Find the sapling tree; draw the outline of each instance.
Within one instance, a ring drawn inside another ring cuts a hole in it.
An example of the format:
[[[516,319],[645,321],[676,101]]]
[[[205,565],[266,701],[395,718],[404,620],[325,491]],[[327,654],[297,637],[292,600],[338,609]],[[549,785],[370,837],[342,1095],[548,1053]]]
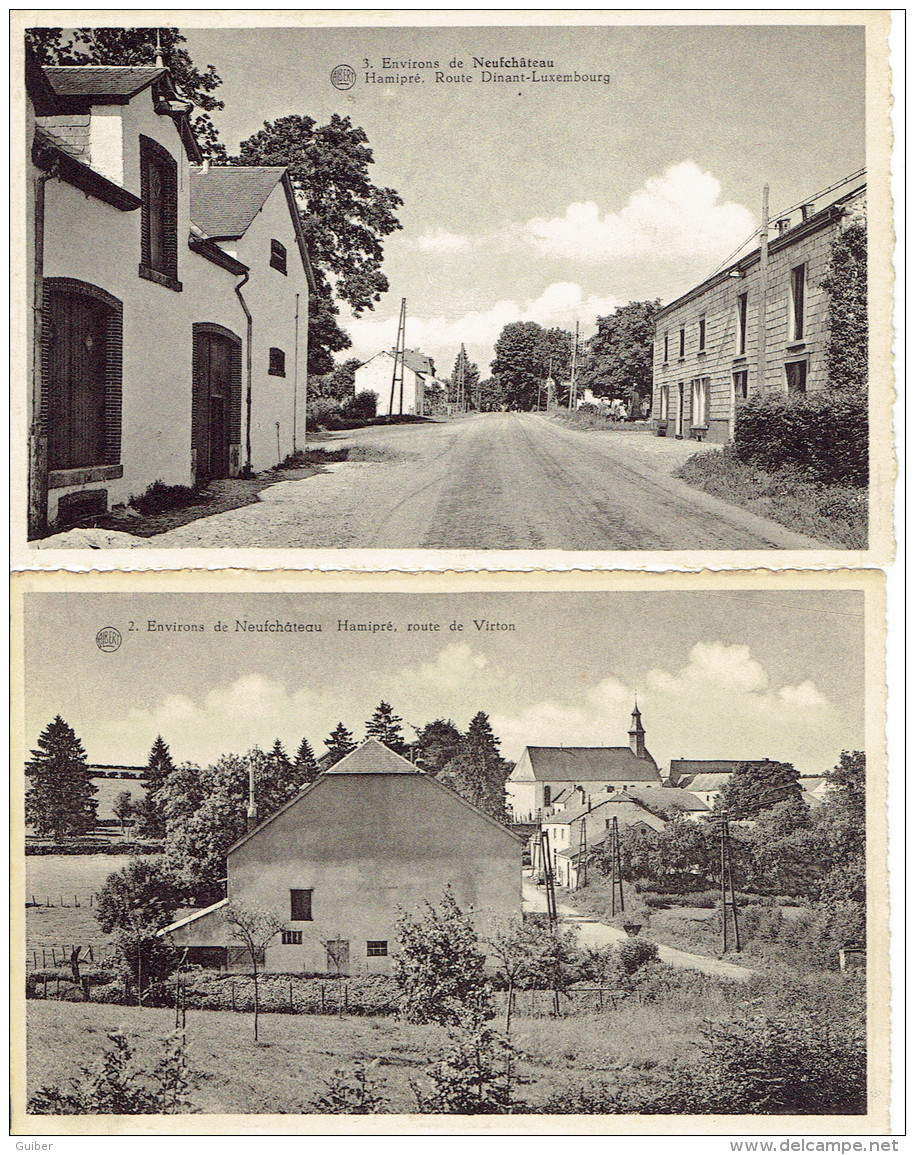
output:
[[[283,930],[283,923],[272,911],[258,908],[243,908],[230,905],[225,908],[224,915],[230,938],[242,944],[251,961],[254,990],[254,1042],[258,1041],[259,1006],[258,963],[264,956],[267,945]]]

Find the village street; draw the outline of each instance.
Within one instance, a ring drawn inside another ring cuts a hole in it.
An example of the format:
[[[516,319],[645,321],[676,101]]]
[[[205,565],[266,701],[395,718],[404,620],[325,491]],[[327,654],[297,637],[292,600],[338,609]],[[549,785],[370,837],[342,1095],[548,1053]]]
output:
[[[277,483],[261,491],[257,503],[200,519],[145,540],[144,547],[173,548],[251,547],[274,548],[361,548],[643,550],[813,549],[822,544],[692,488],[671,475],[687,457],[703,448],[693,442],[662,439],[631,430],[582,432],[535,413],[482,413],[448,421],[369,428],[321,436],[308,444],[334,450],[350,446],[367,459],[333,462],[319,475]]]
[[[600,949],[618,944],[628,938],[626,932],[601,922],[594,916],[583,914],[571,906],[557,902],[560,929],[575,931],[579,944],[585,948]],[[748,968],[709,956],[684,951],[658,943],[658,959],[670,966],[689,969],[730,979],[734,981],[746,981],[752,977],[753,972]],[[546,893],[526,877],[522,884],[522,901],[524,910],[546,912]]]

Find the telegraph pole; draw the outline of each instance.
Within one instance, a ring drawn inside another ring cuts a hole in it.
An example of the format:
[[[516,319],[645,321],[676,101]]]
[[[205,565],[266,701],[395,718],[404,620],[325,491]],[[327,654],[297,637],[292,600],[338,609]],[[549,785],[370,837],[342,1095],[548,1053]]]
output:
[[[402,298],[394,357],[389,408],[389,416],[393,415],[395,388],[399,379],[400,391],[399,397],[400,403],[400,413],[403,413],[404,364],[406,304],[406,298]],[[400,371],[398,376],[398,366]]]
[[[728,928],[729,912],[733,927],[736,952],[741,950],[736,899],[731,862],[729,827],[727,812],[721,814],[719,826],[720,850],[721,903],[722,945],[723,953],[728,951]]]
[[[571,375],[568,407],[571,412],[574,407],[576,396],[576,384],[577,358],[579,339],[579,322],[576,320],[575,334],[571,354]]]
[[[619,913],[624,913],[624,902],[618,820],[615,815],[612,820],[610,846],[611,886],[611,916],[615,916],[617,912],[617,900],[619,907]]]

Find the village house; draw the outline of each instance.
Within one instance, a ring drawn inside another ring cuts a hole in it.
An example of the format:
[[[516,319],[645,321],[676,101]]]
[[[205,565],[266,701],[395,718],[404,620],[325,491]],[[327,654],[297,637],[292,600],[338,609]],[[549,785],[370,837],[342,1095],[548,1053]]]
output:
[[[224,917],[227,906],[272,911],[283,923],[283,931],[266,948],[263,964],[267,971],[345,974],[390,971],[399,912],[419,912],[427,902],[436,905],[449,886],[457,903],[482,930],[496,921],[521,915],[521,838],[428,774],[370,738],[232,846],[227,855],[227,899],[172,923],[164,932],[191,963],[239,969],[246,967],[246,952],[232,938]]]
[[[526,746],[506,782],[507,804],[514,822],[527,822],[570,805],[587,806],[590,800],[631,786],[653,788],[661,785],[661,776],[656,763],[645,744],[645,732],[637,705],[632,712],[629,747],[559,747]]]
[[[657,431],[671,437],[725,442],[733,437],[736,412],[749,398],[814,393],[827,388],[825,357],[829,297],[823,286],[833,242],[850,223],[866,221],[866,184],[849,179],[830,202],[818,208],[816,200],[775,221],[775,236],[764,226],[759,246],[662,308],[655,316],[652,421]]]
[[[427,389],[436,381],[433,361],[417,350],[405,349],[403,355],[403,389],[400,383],[400,365],[398,357],[396,387],[394,387],[392,405],[392,385],[395,375],[395,352],[384,350],[372,356],[355,371],[355,393],[370,392],[376,396],[376,415],[383,416],[398,414],[423,416],[427,413],[426,398]]]
[[[304,399],[285,365],[305,365],[310,267],[288,180],[283,170],[233,169],[211,182],[189,123],[192,105],[181,97],[164,65],[39,67],[27,49],[28,136],[27,247],[35,319],[27,330],[31,351],[29,386],[29,528],[33,537],[50,524],[70,522],[129,500],[158,480],[168,485],[192,485],[276,464],[295,445],[297,421],[304,430]],[[281,248],[289,255],[284,271],[278,271]]]
[[[668,783],[670,787],[682,789],[694,795],[712,809],[732,776],[743,765],[755,768],[765,766],[771,760],[767,758],[759,760],[738,759],[734,760],[713,759],[709,760],[671,759]]]

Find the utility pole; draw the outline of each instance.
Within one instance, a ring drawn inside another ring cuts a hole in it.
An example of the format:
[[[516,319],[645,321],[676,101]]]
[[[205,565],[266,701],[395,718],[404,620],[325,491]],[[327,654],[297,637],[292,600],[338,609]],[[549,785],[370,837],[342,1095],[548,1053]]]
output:
[[[610,844],[611,916],[618,914],[617,907],[618,901],[619,913],[624,913],[624,902],[618,820],[615,815],[612,820]]]
[[[400,401],[400,412],[402,416],[403,408],[404,364],[405,336],[406,298],[402,298],[394,357],[389,408],[389,416],[393,415],[395,388],[399,379],[400,391],[399,395]]]
[[[550,853],[549,836],[548,831],[541,829],[540,840],[540,852],[543,871],[546,896],[548,921],[551,929],[557,924],[557,912],[552,862]]]
[[[766,394],[766,340],[768,261],[769,187],[767,183],[763,189],[762,221],[760,231],[760,257],[757,326],[757,345],[756,390],[758,397],[763,398]]]
[[[588,851],[587,840],[586,819],[582,816],[579,837],[578,860],[578,867],[576,877],[576,890],[587,886],[587,855]]]
[[[462,342],[459,359],[458,384],[458,411],[463,414],[465,411],[465,383],[466,357],[465,347]]]
[[[575,407],[576,393],[576,384],[577,358],[579,339],[579,322],[576,320],[575,334],[571,352],[571,378],[570,383],[568,407],[570,411]]]
[[[728,930],[729,908],[734,931],[735,949],[739,952],[741,948],[736,899],[731,862],[729,827],[727,812],[721,814],[719,826],[720,848],[721,902],[722,944],[723,953],[728,951]]]

